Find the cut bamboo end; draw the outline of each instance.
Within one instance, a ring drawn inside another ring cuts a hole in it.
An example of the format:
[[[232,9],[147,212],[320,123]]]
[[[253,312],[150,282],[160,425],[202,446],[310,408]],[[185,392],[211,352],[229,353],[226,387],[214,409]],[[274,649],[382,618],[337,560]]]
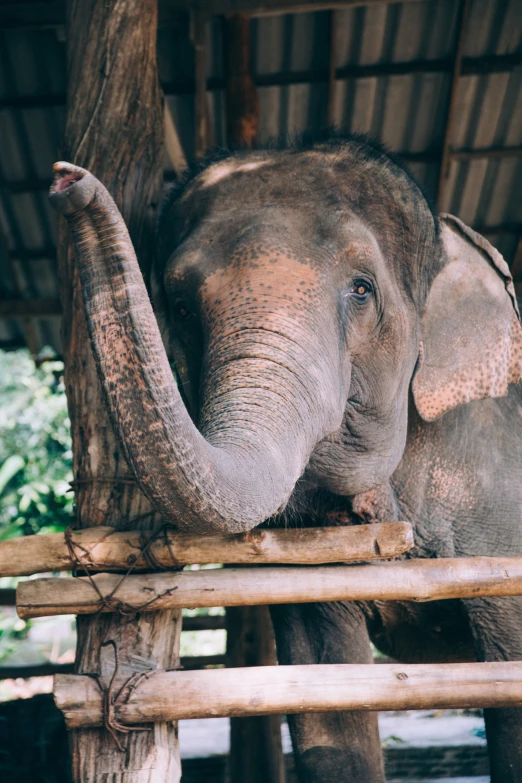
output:
[[[158,573],[123,577],[115,574],[98,574],[91,578],[50,578],[30,580],[19,583],[17,590],[17,611],[21,618],[67,614],[88,614],[100,611],[150,611],[190,607],[231,606],[359,600],[402,600],[423,601],[484,596],[522,595],[522,558],[476,558],[413,560],[384,563],[369,563],[364,565],[240,568],[214,569],[173,573]]]
[[[116,705],[116,717],[121,723],[130,725],[160,721],[216,717],[229,717],[348,710],[385,710],[469,708],[522,706],[522,662],[496,662],[489,663],[414,665],[388,664],[379,666],[367,665],[309,665],[275,666],[196,671],[154,671],[127,695],[123,689],[122,703]],[[63,712],[68,729],[100,726],[102,722],[102,694],[93,677],[61,674],[54,677],[54,698],[59,709]],[[115,694],[125,684],[125,678],[119,678],[115,684]],[[108,678],[101,678],[104,686],[108,687]]]
[[[149,546],[151,561],[164,569],[196,563],[253,564],[257,563],[312,564],[355,561],[392,558],[410,550],[414,544],[411,524],[404,522],[390,522],[370,525],[289,530],[254,530],[244,534],[206,537],[178,533],[173,529],[169,529]],[[131,566],[137,571],[150,569],[150,564],[140,555],[147,534],[136,531],[118,532],[111,528],[97,527],[73,532],[70,540],[79,562],[73,562],[63,534],[52,534],[31,536],[0,542],[0,576],[22,576],[49,571],[70,570],[79,564],[93,570],[126,570]]]

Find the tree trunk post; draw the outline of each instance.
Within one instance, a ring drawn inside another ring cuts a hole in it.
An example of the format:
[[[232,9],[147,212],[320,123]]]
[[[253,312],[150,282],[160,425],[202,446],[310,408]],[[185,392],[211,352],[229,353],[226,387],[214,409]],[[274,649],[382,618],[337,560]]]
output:
[[[90,170],[107,186],[125,218],[146,278],[153,254],[154,216],[162,181],[163,151],[163,116],[156,61],[157,0],[67,0],[67,31],[68,83],[66,129],[61,157]],[[64,220],[60,220],[58,249],[63,313],[62,333],[65,362],[65,379],[72,429],[77,527],[108,525],[118,529],[148,527],[155,521],[148,501],[134,482],[109,421],[88,338],[77,271]],[[178,665],[181,611],[171,610],[158,613],[142,613],[125,618],[117,614],[78,618],[77,672],[110,675],[117,664],[120,676]],[[145,731],[118,735],[126,749],[123,753],[106,729],[77,729],[70,734],[74,783],[178,783],[181,776],[176,723],[162,722]]]

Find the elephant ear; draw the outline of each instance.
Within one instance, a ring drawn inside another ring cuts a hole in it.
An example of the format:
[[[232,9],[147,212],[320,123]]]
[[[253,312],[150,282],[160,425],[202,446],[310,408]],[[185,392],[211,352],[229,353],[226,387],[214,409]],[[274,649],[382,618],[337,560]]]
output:
[[[433,421],[459,405],[488,397],[501,397],[507,394],[508,384],[518,382],[522,377],[522,330],[513,281],[506,263],[500,254],[481,236],[450,215],[440,215],[441,237],[448,261],[433,281],[422,318],[421,330],[422,338],[419,360],[412,384],[413,395],[418,412],[425,421]]]

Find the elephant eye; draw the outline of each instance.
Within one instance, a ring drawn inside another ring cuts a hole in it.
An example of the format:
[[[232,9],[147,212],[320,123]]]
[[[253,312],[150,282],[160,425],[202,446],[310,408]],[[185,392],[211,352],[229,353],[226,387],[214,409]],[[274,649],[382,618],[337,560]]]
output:
[[[361,302],[365,302],[373,291],[373,287],[368,281],[364,280],[355,280],[350,287],[346,295],[344,296],[353,298],[357,301]]]
[[[176,300],[174,303],[173,308],[175,316],[183,320],[187,320],[193,314],[185,300]]]

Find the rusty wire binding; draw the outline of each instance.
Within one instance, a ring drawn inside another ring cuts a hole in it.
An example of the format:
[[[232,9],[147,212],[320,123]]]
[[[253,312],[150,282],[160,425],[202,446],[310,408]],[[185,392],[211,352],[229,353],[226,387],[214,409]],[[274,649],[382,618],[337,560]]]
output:
[[[96,615],[105,607],[118,612],[121,616],[130,617],[147,608],[163,596],[171,592],[167,590],[142,605],[135,606],[116,598],[115,594],[125,580],[132,572],[141,557],[152,570],[165,570],[151,552],[151,545],[163,535],[172,561],[172,570],[183,570],[171,548],[166,531],[166,527],[171,527],[170,523],[164,523],[154,531],[141,531],[140,536],[140,551],[108,597],[102,595],[84,558],[91,560],[91,554],[88,549],[74,539],[72,527],[68,527],[64,532],[64,540],[73,565],[73,573],[82,569],[99,597],[99,606]],[[151,731],[151,726],[127,726],[119,722],[116,713],[117,708],[128,701],[131,694],[140,683],[152,674],[153,670],[135,673],[126,680],[117,692],[114,691],[119,665],[118,649],[115,641],[111,639],[104,641],[99,648],[110,646],[114,649],[115,667],[107,688],[103,683],[99,674],[93,673],[84,673],[96,681],[102,695],[102,710],[104,727],[111,735],[120,751],[125,753],[126,749],[117,734],[121,733],[127,734],[134,731]],[[151,515],[151,511],[135,519],[134,521]],[[105,534],[97,543],[105,540],[112,534]],[[93,568],[97,567],[90,561]]]
[[[153,670],[142,672],[136,672],[127,679],[115,694],[114,690],[119,668],[119,661],[117,645],[114,640],[110,639],[102,643],[100,648],[111,646],[114,652],[115,662],[115,667],[107,688],[101,680],[101,675],[90,673],[85,674],[97,683],[102,695],[102,711],[104,728],[111,734],[120,752],[125,752],[126,748],[119,738],[118,733],[127,734],[136,731],[149,731],[153,728],[149,726],[123,725],[116,716],[116,709],[127,702],[133,692],[140,683],[152,674]]]
[[[170,523],[163,523],[155,530],[150,533],[146,531],[140,532],[140,544],[139,553],[108,596],[104,596],[96,583],[84,557],[91,557],[90,552],[81,544],[74,540],[72,527],[68,527],[64,533],[64,540],[73,565],[73,573],[76,574],[79,570],[83,571],[91,586],[99,597],[99,605],[95,614],[100,613],[104,607],[125,617],[131,617],[153,605],[157,600],[170,593],[173,589],[168,589],[146,602],[138,606],[122,601],[115,596],[124,581],[133,571],[141,557],[152,570],[165,570],[157,560],[151,551],[152,544],[163,535],[172,561],[172,567],[168,570],[179,571],[183,569],[175,557],[166,534],[166,528],[171,526]],[[153,511],[137,517],[136,521],[153,513]],[[101,538],[100,543],[111,534],[106,534]],[[96,568],[94,563],[91,567]]]

